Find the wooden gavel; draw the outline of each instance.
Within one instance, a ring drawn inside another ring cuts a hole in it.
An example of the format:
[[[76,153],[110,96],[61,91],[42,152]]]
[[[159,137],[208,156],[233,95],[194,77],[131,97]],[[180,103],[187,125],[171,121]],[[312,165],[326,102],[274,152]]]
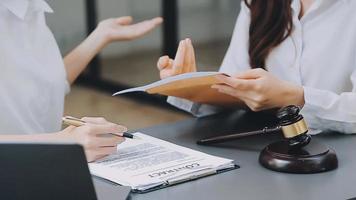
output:
[[[288,141],[290,147],[300,148],[305,146],[309,144],[311,140],[311,136],[308,134],[308,127],[303,117],[300,113],[300,108],[297,106],[291,105],[280,109],[277,113],[277,117],[279,121],[278,126],[270,128],[266,127],[261,130],[239,133],[216,137],[199,140],[197,144],[203,145],[219,143],[236,140],[250,136],[266,134],[270,133],[274,133],[278,131],[282,131],[283,135]]]

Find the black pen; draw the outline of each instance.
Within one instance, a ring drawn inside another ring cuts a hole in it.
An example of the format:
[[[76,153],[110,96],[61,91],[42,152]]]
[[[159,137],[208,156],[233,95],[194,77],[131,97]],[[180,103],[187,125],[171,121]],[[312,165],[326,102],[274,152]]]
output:
[[[62,118],[64,124],[72,126],[76,126],[77,127],[85,125],[88,122],[85,122],[85,121],[74,117],[68,116]],[[107,133],[115,136],[118,136],[132,139],[136,138],[138,137],[136,137],[132,134],[125,132],[121,135],[112,133]]]

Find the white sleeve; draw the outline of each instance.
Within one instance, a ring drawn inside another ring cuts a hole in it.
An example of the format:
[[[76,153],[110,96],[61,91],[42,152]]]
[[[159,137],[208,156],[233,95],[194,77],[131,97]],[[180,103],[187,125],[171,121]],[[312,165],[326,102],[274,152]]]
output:
[[[250,15],[250,11],[243,0],[241,3],[241,10],[236,22],[232,38],[230,44],[219,71],[229,74],[233,74],[250,69],[251,69],[249,61],[249,52],[248,54],[249,46],[249,36],[250,20],[251,22]]]
[[[69,94],[71,90],[71,86],[67,79],[65,81],[65,95],[68,95]]]
[[[340,94],[337,94],[333,92],[304,86],[304,91],[305,105],[302,110],[302,113],[306,119],[310,128],[317,129],[324,131],[336,131],[349,134],[356,133],[356,70],[351,74],[351,79],[353,86],[352,92],[344,92]]]
[[[243,0],[241,3],[241,10],[237,19],[232,38],[229,48],[225,56],[222,64],[219,71],[229,74],[233,74],[245,70],[250,69],[249,62],[248,47],[249,38],[250,14],[249,10]],[[194,103],[190,101],[184,99],[173,97],[169,97],[167,102],[176,107],[183,110],[191,113],[196,116],[204,116],[214,114],[222,110],[218,107],[202,104]]]
[[[167,102],[172,105],[187,112],[188,112],[197,117],[201,117],[214,114],[219,112],[221,109],[218,107],[205,104],[194,103],[194,102],[184,99],[170,96],[169,98],[168,96]]]

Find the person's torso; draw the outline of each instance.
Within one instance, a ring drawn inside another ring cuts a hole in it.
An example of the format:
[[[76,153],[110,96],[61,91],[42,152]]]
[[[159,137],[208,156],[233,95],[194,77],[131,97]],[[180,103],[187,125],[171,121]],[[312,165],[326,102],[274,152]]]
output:
[[[29,0],[26,9],[25,15],[21,19],[21,12],[12,7],[20,5],[15,3],[9,3],[10,0],[5,0],[5,4],[0,4],[0,36],[1,40],[0,47],[0,134],[7,134],[39,133],[52,132],[60,130],[61,124],[61,118],[63,114],[64,97],[68,86],[66,82],[66,75],[62,58],[53,35],[46,25],[44,12],[49,11],[45,4],[39,0]],[[13,0],[18,3],[26,0]]]
[[[300,10],[300,0],[294,0],[292,7],[294,10],[294,29],[292,35],[270,53],[266,63],[267,70],[282,79],[287,80],[305,86],[332,91],[338,94],[352,91],[352,83],[350,77],[352,73],[356,68],[356,13],[354,9],[356,8],[356,1],[352,0],[316,0],[315,3],[305,15],[300,20],[298,17]]]

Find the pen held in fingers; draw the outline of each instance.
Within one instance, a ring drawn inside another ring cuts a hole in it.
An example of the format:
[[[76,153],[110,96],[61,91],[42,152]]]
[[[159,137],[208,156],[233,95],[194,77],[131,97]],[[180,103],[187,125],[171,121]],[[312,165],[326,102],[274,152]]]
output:
[[[73,126],[77,127],[85,125],[88,122],[86,122],[82,120],[74,117],[68,116],[62,118],[64,124],[71,126]],[[126,127],[118,125],[121,130],[119,131],[122,133],[107,133],[114,136],[129,138],[132,139],[138,139],[138,137],[136,137],[132,134],[126,132],[128,131]]]
[[[122,133],[110,133],[110,135],[122,137],[129,138],[131,139],[138,138],[136,137],[132,134],[130,133],[124,132]]]

